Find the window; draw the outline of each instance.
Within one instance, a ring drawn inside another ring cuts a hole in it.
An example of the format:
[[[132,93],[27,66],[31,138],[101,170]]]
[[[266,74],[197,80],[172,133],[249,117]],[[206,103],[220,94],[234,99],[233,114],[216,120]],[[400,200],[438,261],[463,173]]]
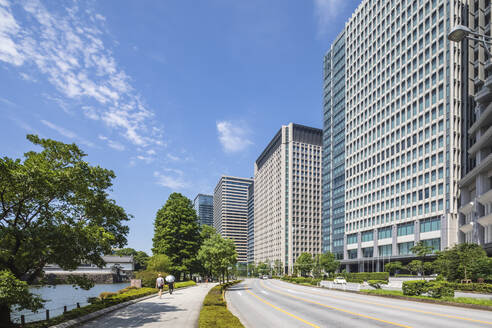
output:
[[[432,248],[432,252],[440,251],[440,238],[434,238],[436,239],[432,239],[424,240],[422,241],[425,246],[428,246]]]
[[[413,222],[409,222],[411,223],[399,224],[397,230],[397,235],[400,236],[410,235],[414,233],[414,226]]]
[[[357,257],[357,250],[355,249],[351,250],[348,250],[347,253],[348,259],[356,259]]]
[[[357,243],[357,234],[352,234],[347,236],[347,244],[353,244]]]
[[[374,235],[372,230],[370,231],[366,231],[361,233],[361,241],[364,242],[372,241],[373,239],[373,235]]]
[[[362,248],[362,253],[363,257],[368,258],[373,257],[373,247],[368,247],[366,248]]]
[[[398,246],[398,254],[401,255],[407,255],[412,254],[411,249],[414,245],[414,242],[408,242],[404,243],[399,243]]]
[[[391,256],[392,254],[392,246],[390,243],[389,245],[385,245],[377,247],[379,248],[379,256]]]
[[[433,218],[425,219],[420,221],[420,232],[436,231],[441,229],[441,221],[439,217],[435,217],[437,218]]]
[[[385,227],[387,228],[382,228],[378,229],[378,239],[382,239],[391,238],[392,233],[392,228],[390,227]]]

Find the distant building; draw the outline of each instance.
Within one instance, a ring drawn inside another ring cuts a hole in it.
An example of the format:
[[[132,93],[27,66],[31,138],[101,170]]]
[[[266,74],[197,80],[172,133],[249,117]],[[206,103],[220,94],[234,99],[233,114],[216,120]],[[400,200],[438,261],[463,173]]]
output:
[[[253,183],[253,179],[227,176],[222,176],[217,185],[214,192],[214,205],[213,209],[214,221],[214,227],[219,234],[225,238],[229,238],[233,240],[238,254],[238,262],[247,263],[247,247],[248,227],[247,223],[248,215],[248,187]]]
[[[254,183],[253,183],[249,186],[248,191],[248,230],[247,249],[247,253],[248,263],[250,263],[254,262]]]
[[[301,253],[306,252],[314,255],[321,253],[321,172],[322,130],[291,123],[281,128],[267,146],[255,163],[254,210],[254,258],[256,263],[268,261],[272,264],[279,259],[285,268],[285,273],[292,273],[294,263]]]
[[[195,208],[200,226],[204,224],[208,225],[212,227],[213,225],[213,195],[199,194],[194,198],[194,208]]]

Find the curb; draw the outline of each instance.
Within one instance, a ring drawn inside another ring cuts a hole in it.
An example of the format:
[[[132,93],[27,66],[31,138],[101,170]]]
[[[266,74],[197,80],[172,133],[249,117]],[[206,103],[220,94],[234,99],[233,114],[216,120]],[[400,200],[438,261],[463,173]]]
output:
[[[332,289],[324,287],[316,286],[313,285],[312,287],[326,290],[343,292],[364,295],[397,299],[405,300],[424,303],[429,303],[441,305],[445,305],[464,308],[476,309],[481,310],[492,311],[492,307],[483,305],[462,303],[441,301],[429,299],[421,299],[404,296],[396,295],[382,295],[369,293],[360,291],[348,290],[336,289]],[[278,279],[274,279],[284,282],[295,285],[302,286],[302,285]]]
[[[156,292],[155,294],[148,295],[143,297],[125,302],[108,307],[88,314],[81,317],[69,320],[56,325],[50,326],[48,328],[66,328],[73,327],[92,320],[102,316],[108,313],[139,302],[158,296]],[[197,286],[195,285],[191,286],[181,287],[180,290]],[[169,292],[167,291],[162,294],[168,294]]]

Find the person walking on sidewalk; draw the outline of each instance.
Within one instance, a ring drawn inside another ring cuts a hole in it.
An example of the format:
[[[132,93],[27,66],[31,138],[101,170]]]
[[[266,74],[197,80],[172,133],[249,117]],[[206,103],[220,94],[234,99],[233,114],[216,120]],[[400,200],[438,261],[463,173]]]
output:
[[[159,274],[157,279],[156,280],[156,288],[160,289],[159,290],[159,298],[162,298],[162,294],[165,282],[164,283],[164,279],[161,274]]]

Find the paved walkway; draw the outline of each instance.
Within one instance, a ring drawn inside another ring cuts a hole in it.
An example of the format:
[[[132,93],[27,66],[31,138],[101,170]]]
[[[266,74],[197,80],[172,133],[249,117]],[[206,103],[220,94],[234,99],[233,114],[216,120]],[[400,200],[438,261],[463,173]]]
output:
[[[138,327],[152,328],[157,327],[164,328],[168,327],[173,328],[178,328],[196,327],[202,303],[204,298],[208,292],[215,284],[211,283],[203,283],[193,287],[175,290],[172,295],[164,294],[160,300],[158,296],[131,305],[111,313],[105,316],[86,323],[82,327],[86,328],[93,327],[123,328]]]

